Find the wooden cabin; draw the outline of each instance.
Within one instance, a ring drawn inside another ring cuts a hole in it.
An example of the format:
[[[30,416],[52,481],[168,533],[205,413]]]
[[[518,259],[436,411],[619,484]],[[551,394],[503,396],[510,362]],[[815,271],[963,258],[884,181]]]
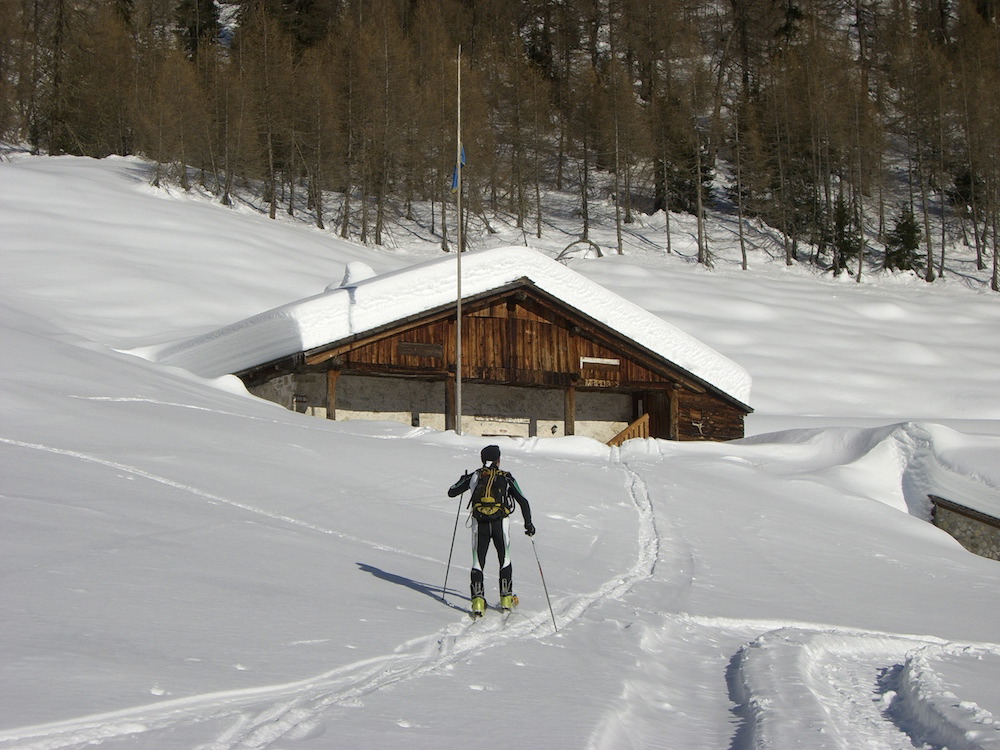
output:
[[[744,418],[752,410],[737,397],[614,327],[613,320],[635,318],[648,343],[670,338],[657,336],[659,326],[686,337],[659,319],[542,255],[522,248],[498,258],[502,261],[520,260],[529,266],[527,275],[516,276],[509,263],[480,258],[480,270],[488,260],[506,270],[495,287],[489,273],[476,273],[472,260],[462,262],[473,268],[462,308],[461,432],[485,436],[539,437],[584,435],[615,444],[633,436],[682,440],[726,440],[744,437]],[[373,294],[381,276],[348,288],[350,309],[335,314],[355,323],[332,326],[311,345],[296,347],[283,356],[229,369],[256,395],[298,411],[332,419],[386,419],[441,430],[455,429],[458,410],[456,380],[456,307],[455,300],[413,301],[399,317],[384,313],[376,325],[356,322],[394,297],[384,291]],[[244,349],[256,344],[253,320],[232,326],[232,336],[241,336]],[[689,337],[683,342],[702,360],[706,352],[745,375],[744,371]],[[225,331],[207,336],[195,349],[211,348],[226,340]],[[261,320],[258,329],[271,328],[295,315],[288,312]],[[432,268],[414,272],[413,290],[436,286],[425,281]],[[398,289],[407,290],[405,271],[394,274]],[[315,297],[312,306],[327,302]]]

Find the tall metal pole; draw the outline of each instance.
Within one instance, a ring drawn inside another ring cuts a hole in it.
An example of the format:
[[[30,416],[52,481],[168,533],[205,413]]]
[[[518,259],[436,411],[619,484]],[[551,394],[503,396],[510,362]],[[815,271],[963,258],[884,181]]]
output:
[[[457,129],[456,148],[457,226],[457,251],[456,255],[457,277],[456,336],[455,427],[457,436],[462,434],[462,297],[461,274],[461,258],[463,245],[462,228],[462,144],[461,121],[461,45],[459,45],[457,64]]]

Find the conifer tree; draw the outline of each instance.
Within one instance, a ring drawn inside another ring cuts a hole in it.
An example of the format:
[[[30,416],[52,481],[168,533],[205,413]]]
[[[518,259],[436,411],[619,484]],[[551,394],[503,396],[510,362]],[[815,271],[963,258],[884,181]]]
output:
[[[887,235],[884,267],[888,269],[920,272],[923,264],[918,254],[921,241],[921,232],[913,213],[908,205],[904,205],[901,210],[893,228]]]

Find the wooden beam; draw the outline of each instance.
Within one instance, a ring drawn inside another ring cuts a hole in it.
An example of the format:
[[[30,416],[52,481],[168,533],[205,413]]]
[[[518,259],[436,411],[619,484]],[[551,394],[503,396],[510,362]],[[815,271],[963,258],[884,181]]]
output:
[[[933,494],[928,496],[935,508],[939,507],[992,527],[1000,528],[1000,519],[973,509],[966,506]]]
[[[456,400],[456,388],[455,379],[453,376],[447,378],[445,382],[445,403],[444,407],[445,415],[445,430],[455,430]]]
[[[564,420],[565,424],[564,431],[565,435],[575,435],[576,394],[576,390],[575,385],[571,384],[565,388]]]
[[[680,440],[679,429],[679,396],[680,386],[679,384],[669,391],[668,414],[667,413],[668,425],[668,438],[672,440]]]
[[[332,369],[327,371],[327,419],[336,420],[336,387],[341,371]]]

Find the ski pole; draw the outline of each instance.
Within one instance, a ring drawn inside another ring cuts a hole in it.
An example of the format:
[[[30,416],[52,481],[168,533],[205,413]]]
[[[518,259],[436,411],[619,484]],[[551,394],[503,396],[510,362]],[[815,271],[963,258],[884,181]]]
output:
[[[552,619],[555,632],[558,632],[556,621],[552,607],[544,576],[533,537],[530,537],[534,553],[538,567],[545,595]]]
[[[450,567],[454,549],[454,545],[457,533],[457,529],[462,507],[462,502],[464,499],[464,492],[460,495],[459,499],[450,551],[446,568],[446,573],[441,597],[443,602],[445,601],[447,586],[447,582],[450,572]]]

